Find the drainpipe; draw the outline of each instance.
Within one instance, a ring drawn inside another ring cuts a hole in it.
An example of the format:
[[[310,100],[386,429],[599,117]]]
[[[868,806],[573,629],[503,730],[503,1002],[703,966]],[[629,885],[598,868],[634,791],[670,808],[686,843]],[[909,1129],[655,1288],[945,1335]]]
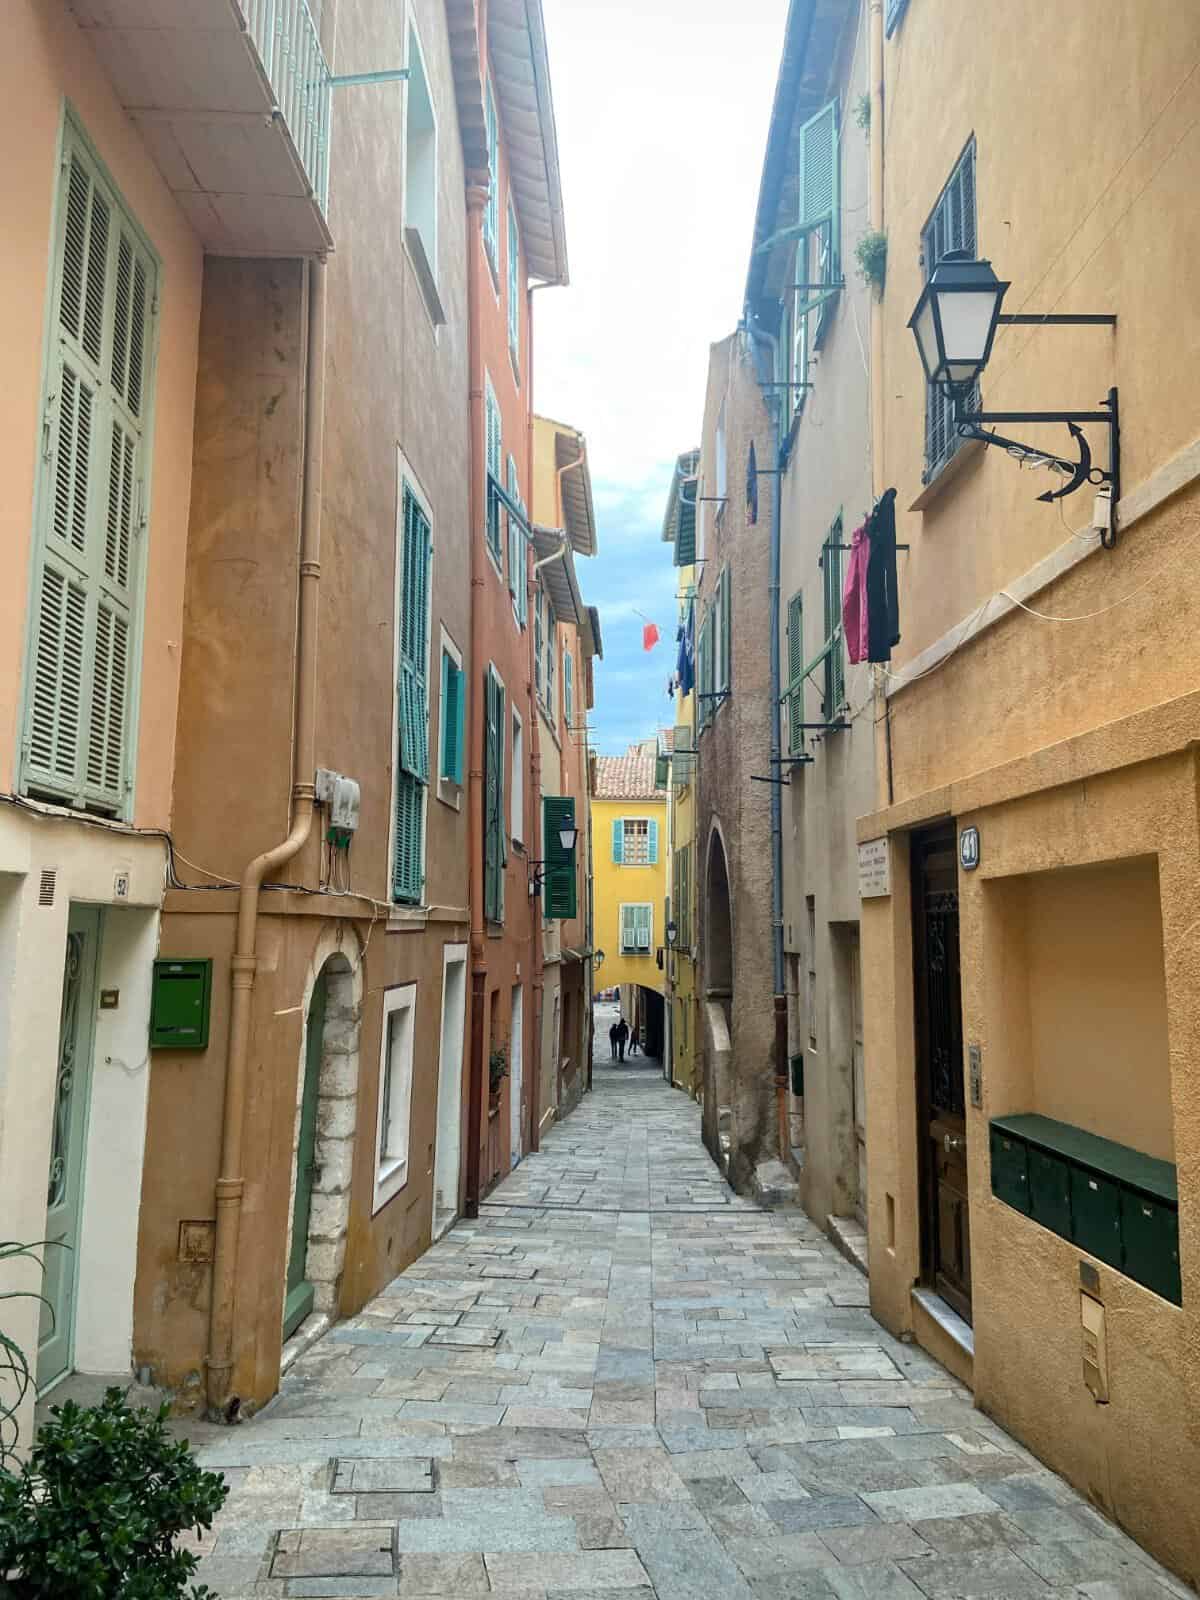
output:
[[[540,1152],[542,1049],[544,1006],[544,930],[541,898],[529,895],[533,1038],[534,1048],[524,1054],[531,1065],[529,1153]],[[543,859],[540,732],[536,698],[536,629],[527,623],[527,710],[532,826],[526,833],[532,859]],[[532,396],[533,368],[533,294],[538,285],[526,286],[526,394],[528,401],[527,434],[527,465],[528,503],[531,513],[535,503],[536,486],[534,477],[535,435]],[[526,617],[536,604],[536,584],[532,567],[532,539],[525,546]]]
[[[769,785],[770,805],[772,892],[772,944],[775,1077],[779,1158],[784,1161],[790,1142],[788,1127],[787,1030],[787,1002],[784,965],[783,910],[782,800],[779,782]],[[771,713],[770,733],[771,777],[781,778],[780,690],[781,686],[780,630],[782,482],[784,466],[783,407],[775,391],[764,390],[764,402],[775,426],[775,452],[769,556],[769,656]],[[767,351],[770,376],[776,371],[777,340],[753,326],[748,313],[743,324],[752,339]]]
[[[483,215],[489,193],[487,180],[469,181],[466,193],[468,273],[470,420],[470,477],[471,671],[476,680],[469,695],[470,733],[468,811],[471,978],[471,1017],[467,1095],[468,1103],[464,1217],[478,1218],[481,1183],[482,1098],[485,1072],[485,1008],[488,971],[483,909],[484,804],[483,781],[485,700],[477,680],[485,665],[482,595],[485,581],[482,531],[486,516],[481,320],[483,313],[482,283]]]
[[[326,270],[323,263],[309,261],[307,276],[307,335],[297,637],[294,664],[294,712],[292,825],[284,841],[253,859],[244,870],[239,889],[236,938],[231,964],[231,1001],[225,1083],[220,1174],[216,1182],[214,1257],[206,1381],[209,1412],[214,1419],[231,1420],[239,1402],[229,1393],[234,1360],[236,1296],[241,1215],[244,1190],[244,1129],[252,1000],[257,967],[256,936],[260,891],[265,878],[299,854],[311,834],[315,805],[315,692],[320,561],[326,332]]]
[[[869,225],[874,232],[884,231],[884,20],[882,0],[869,0],[868,66],[871,107],[869,147]],[[870,453],[873,495],[877,498],[883,493],[883,439],[884,417],[883,380],[883,321],[881,295],[872,293],[870,309]],[[875,671],[876,723],[883,722],[885,751],[886,801],[890,807],[894,799],[891,720],[882,668]]]

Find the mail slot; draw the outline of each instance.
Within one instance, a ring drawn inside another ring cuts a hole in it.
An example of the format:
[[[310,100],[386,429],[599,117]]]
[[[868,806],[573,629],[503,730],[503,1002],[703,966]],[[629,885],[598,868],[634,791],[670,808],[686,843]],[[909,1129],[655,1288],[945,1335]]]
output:
[[[1157,1201],[1126,1189],[1121,1196],[1121,1223],[1124,1251],[1124,1269],[1126,1274],[1153,1291],[1176,1303],[1181,1302],[1181,1282],[1179,1256],[1177,1212]]]
[[[1074,1228],[1073,1241],[1092,1255],[1112,1266],[1120,1268],[1122,1264],[1122,1246],[1120,1192],[1118,1185],[1105,1177],[1075,1166],[1071,1173],[1071,1194]]]
[[[211,990],[212,961],[208,959],[159,959],[154,962],[149,1042],[152,1049],[201,1050],[208,1045]]]
[[[992,1182],[993,1195],[1026,1215],[1030,1213],[1030,1203],[1028,1169],[1028,1151],[1024,1142],[993,1127],[990,1136]]]

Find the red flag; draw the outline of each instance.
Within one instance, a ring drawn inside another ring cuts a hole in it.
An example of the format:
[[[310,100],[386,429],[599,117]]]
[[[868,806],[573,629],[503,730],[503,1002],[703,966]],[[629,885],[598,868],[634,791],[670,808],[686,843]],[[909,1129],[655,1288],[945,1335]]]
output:
[[[646,652],[652,650],[659,640],[660,636],[658,626],[652,622],[645,622],[643,630],[643,647]]]

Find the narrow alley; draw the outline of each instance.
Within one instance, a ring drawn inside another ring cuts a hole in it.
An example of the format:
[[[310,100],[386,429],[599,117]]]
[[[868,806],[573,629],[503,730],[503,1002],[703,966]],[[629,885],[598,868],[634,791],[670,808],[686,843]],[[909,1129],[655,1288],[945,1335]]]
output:
[[[1188,1591],[972,1406],[969,1393],[924,1353],[891,1337],[871,1319],[864,1279],[800,1213],[768,1214],[730,1192],[700,1143],[698,1106],[666,1085],[654,1057],[610,1064],[606,1031],[598,1027],[593,1092],[485,1202],[479,1221],[459,1224],[355,1317],[336,1326],[291,1368],[277,1399],[247,1426],[211,1434],[200,1459],[224,1471],[233,1491],[203,1549],[200,1575],[226,1600],[254,1597],[505,1596],[517,1600],[806,1600],[810,1597],[1070,1596],[1138,1600]]]

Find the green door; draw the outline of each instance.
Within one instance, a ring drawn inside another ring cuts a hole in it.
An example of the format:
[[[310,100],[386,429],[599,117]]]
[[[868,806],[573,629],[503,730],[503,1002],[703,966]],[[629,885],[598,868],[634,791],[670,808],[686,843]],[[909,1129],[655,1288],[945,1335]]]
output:
[[[78,1249],[82,1206],[83,1159],[87,1123],[96,999],[95,980],[101,916],[97,907],[70,906],[63,987],[45,1232],[43,1296],[36,1377],[40,1391],[72,1370]]]
[[[316,1126],[325,1011],[325,977],[322,973],[313,988],[308,1017],[304,1081],[296,1156],[296,1177],[283,1331],[286,1340],[312,1310],[315,1290],[305,1277],[305,1272],[315,1159]]]

